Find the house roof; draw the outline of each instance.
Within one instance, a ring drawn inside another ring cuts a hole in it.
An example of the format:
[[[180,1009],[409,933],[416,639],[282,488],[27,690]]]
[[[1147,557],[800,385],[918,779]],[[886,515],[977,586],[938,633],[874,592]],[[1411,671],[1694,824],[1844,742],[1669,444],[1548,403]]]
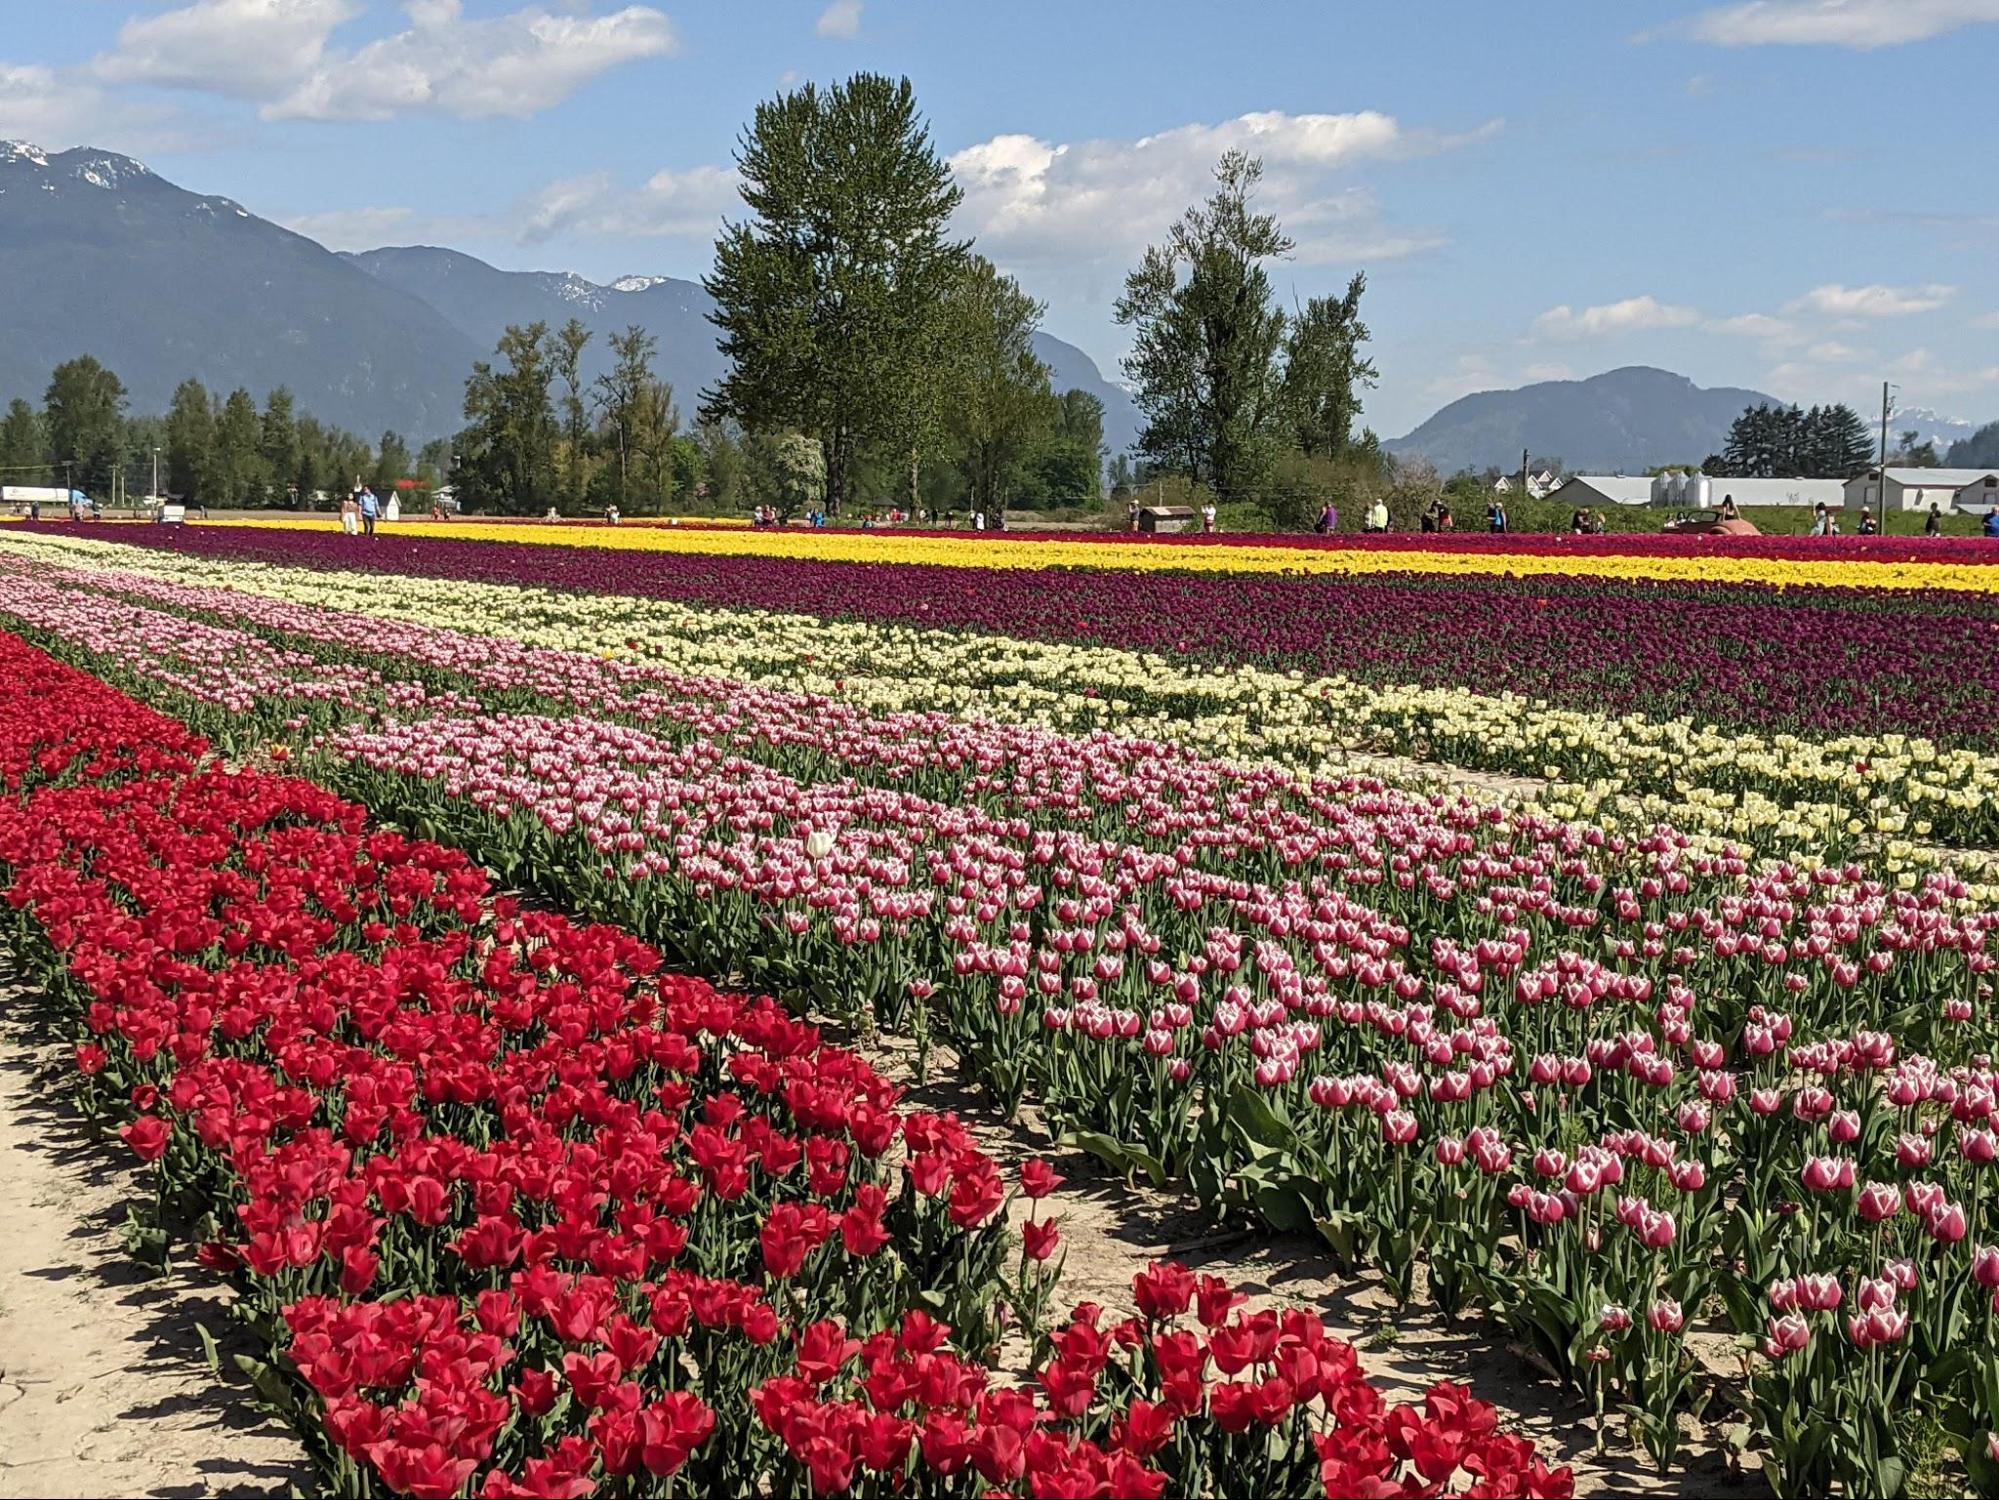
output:
[[[1625,505],[1647,504],[1651,500],[1651,476],[1599,475],[1574,475],[1551,493],[1550,499],[1561,499],[1578,487],[1586,488],[1605,501]],[[1574,499],[1581,500],[1579,493]]]
[[[1990,469],[1953,469],[1890,465],[1886,472],[1890,481],[1907,486],[1926,488],[1960,488],[1967,484],[1978,483],[1995,472]],[[1855,478],[1872,480],[1877,476],[1878,470],[1871,468]]]

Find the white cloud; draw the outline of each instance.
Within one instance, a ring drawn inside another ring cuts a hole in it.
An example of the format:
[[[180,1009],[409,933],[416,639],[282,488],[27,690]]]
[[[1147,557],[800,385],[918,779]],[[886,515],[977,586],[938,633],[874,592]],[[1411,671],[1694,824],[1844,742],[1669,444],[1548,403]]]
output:
[[[607,172],[556,181],[528,196],[506,218],[505,231],[523,244],[537,244],[569,234],[625,238],[685,237],[712,241],[725,214],[738,204],[738,177],[732,168],[700,166],[683,171],[660,171],[637,189],[624,188]]]
[[[1785,310],[1792,313],[1806,312],[1835,317],[1890,317],[1911,315],[1935,310],[1950,301],[1957,289],[1951,286],[1935,284],[1911,287],[1894,287],[1878,284],[1855,287],[1829,283],[1813,289],[1787,306]]]
[[[630,5],[601,17],[573,5],[553,11],[537,4],[486,18],[466,18],[462,0],[404,0],[405,29],[348,51],[334,45],[335,32],[365,9],[357,0],[197,0],[192,4],[126,23],[114,50],[96,59],[92,69],[104,81],[180,88],[260,103],[265,119],[384,120],[406,111],[434,111],[469,119],[532,116],[561,102],[597,75],[633,60],[671,55],[679,45],[670,21],[651,5]]]
[[[1750,338],[1774,345],[1782,345],[1795,342],[1801,337],[1797,328],[1790,322],[1767,314],[1751,313],[1710,320],[1704,326],[1705,331],[1718,335]]]
[[[1823,364],[1850,364],[1865,358],[1863,352],[1839,341],[1824,341],[1811,346],[1806,352],[1808,359]]]
[[[410,30],[368,44],[352,54],[329,58],[263,113],[269,118],[386,119],[407,110],[435,110],[463,118],[528,118],[556,106],[600,73],[636,60],[672,55],[679,43],[667,16],[652,7],[633,5],[607,15],[554,14],[535,6],[482,21],[464,19],[461,0],[410,0]]]
[[[1927,40],[1975,24],[1999,22],[1999,0],[1752,0],[1707,11],[1693,21],[1693,34],[1701,40],[1725,46],[1789,45],[1825,45],[1867,50]]]
[[[195,141],[197,133],[173,109],[151,101],[132,99],[91,79],[39,64],[14,64],[0,60],[0,139],[23,139],[51,151],[87,145],[139,154],[185,149]]]
[[[1692,326],[1700,321],[1700,315],[1694,308],[1663,303],[1651,295],[1641,295],[1609,304],[1587,307],[1579,313],[1566,304],[1552,308],[1535,319],[1534,330],[1541,337],[1568,340]]]
[[[858,36],[863,8],[862,0],[832,0],[816,22],[815,31],[818,36],[824,38],[852,39]]]
[[[106,81],[184,88],[250,100],[268,99],[320,65],[334,30],[363,11],[357,0],[198,0],[193,4],[127,22],[120,30],[117,49],[96,59],[95,70]]]
[[[959,222],[993,258],[1014,266],[1034,263],[1065,268],[1104,263],[1127,265],[1143,244],[1158,238],[1186,207],[1211,192],[1213,166],[1225,151],[1239,148],[1261,158],[1266,170],[1259,205],[1278,216],[1298,241],[1297,258],[1305,263],[1414,254],[1443,242],[1433,231],[1392,229],[1380,223],[1373,197],[1336,181],[1340,173],[1360,166],[1439,152],[1489,137],[1500,128],[1496,121],[1460,137],[1413,129],[1380,112],[1296,115],[1267,110],[1214,124],[1192,123],[1140,139],[1057,143],[1026,134],[1002,134],[959,150],[949,162],[965,195]]]

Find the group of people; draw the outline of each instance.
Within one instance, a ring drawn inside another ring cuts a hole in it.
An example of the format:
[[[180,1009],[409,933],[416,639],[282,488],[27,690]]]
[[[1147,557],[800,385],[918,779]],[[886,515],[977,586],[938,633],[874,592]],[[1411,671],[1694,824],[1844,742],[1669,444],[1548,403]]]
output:
[[[396,522],[402,518],[399,498],[392,492],[385,506],[368,484],[357,484],[342,502],[340,515],[343,532],[351,537],[360,533],[373,538],[379,521]]]
[[[1572,515],[1570,529],[1571,535],[1598,535],[1607,533],[1607,524],[1602,511],[1585,508],[1577,508]]]

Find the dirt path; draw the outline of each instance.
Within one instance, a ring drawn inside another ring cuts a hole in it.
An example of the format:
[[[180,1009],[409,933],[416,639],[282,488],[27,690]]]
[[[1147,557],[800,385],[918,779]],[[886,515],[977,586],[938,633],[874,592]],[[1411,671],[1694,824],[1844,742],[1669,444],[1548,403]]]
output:
[[[933,1049],[927,1085],[913,1086],[913,1049],[901,1041],[877,1042],[863,1048],[880,1070],[909,1086],[908,1103],[956,1111],[985,1148],[1008,1167],[1030,1156],[1049,1157],[1067,1179],[1035,1216],[1057,1218],[1066,1257],[1054,1307],[1058,1315],[1082,1300],[1130,1311],[1132,1276],[1157,1259],[1172,1258],[1196,1270],[1224,1276],[1258,1303],[1280,1301],[1312,1307],[1323,1316],[1330,1331],[1355,1345],[1369,1374],[1392,1400],[1419,1402],[1425,1389],[1442,1379],[1462,1383],[1504,1412],[1509,1425],[1534,1441],[1548,1461],[1574,1465],[1578,1496],[1700,1497],[1706,1500],[1747,1500],[1770,1495],[1760,1473],[1730,1470],[1713,1432],[1683,1418],[1687,1441],[1678,1468],[1661,1477],[1612,1422],[1606,1453],[1598,1455],[1592,1410],[1503,1344],[1503,1331],[1483,1324],[1447,1325],[1435,1308],[1421,1302],[1398,1313],[1379,1277],[1343,1275],[1318,1240],[1268,1231],[1223,1232],[1188,1195],[1131,1185],[1084,1155],[1051,1152],[1049,1137],[1028,1108],[1020,1124],[1003,1125],[982,1093],[962,1087],[948,1049]],[[1015,1218],[1025,1219],[1027,1204],[1016,1201]]]
[[[0,1149],[0,1497],[276,1495],[311,1482],[295,1437],[252,1407],[243,1388],[218,1384],[204,1358],[196,1323],[221,1336],[230,1326],[215,1286],[179,1274],[155,1278],[126,1254],[120,1233],[135,1183],[116,1142],[97,1141],[69,1104],[53,1050],[33,1042],[18,1025],[19,990],[0,980]]]

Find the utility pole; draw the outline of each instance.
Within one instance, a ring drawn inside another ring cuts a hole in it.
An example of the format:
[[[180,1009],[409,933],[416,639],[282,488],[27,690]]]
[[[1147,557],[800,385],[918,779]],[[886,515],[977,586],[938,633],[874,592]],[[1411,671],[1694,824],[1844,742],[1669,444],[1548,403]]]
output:
[[[153,473],[151,495],[154,500],[158,501],[160,497],[159,467],[160,449],[156,445],[152,450],[153,466]]]
[[[1886,477],[1888,453],[1888,430],[1891,406],[1890,396],[1891,386],[1884,380],[1883,387],[1880,433],[1880,461],[1877,494],[1877,527],[1881,535],[1886,535],[1885,519]]]
[[[1531,498],[1528,490],[1530,457],[1528,449],[1523,448],[1521,468],[1521,493],[1523,499]]]

